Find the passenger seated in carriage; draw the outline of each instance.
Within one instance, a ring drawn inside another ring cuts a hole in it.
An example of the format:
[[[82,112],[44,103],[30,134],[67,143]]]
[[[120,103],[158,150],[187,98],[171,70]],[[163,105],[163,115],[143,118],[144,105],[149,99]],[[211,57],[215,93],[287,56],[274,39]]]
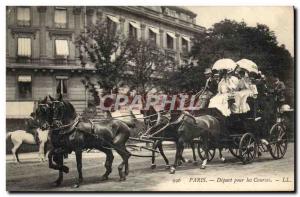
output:
[[[220,72],[220,79],[221,79],[218,85],[218,92],[210,101],[208,108],[216,108],[225,116],[229,116],[231,113],[228,103],[228,99],[231,94],[232,96],[233,90],[234,92],[237,86],[237,81],[238,81],[236,77],[232,75],[234,73],[232,72],[228,72],[227,70],[223,70],[221,71]]]
[[[240,72],[239,70],[240,79],[238,84],[236,88],[236,92],[234,93],[234,97],[235,101],[231,108],[232,113],[238,114],[245,113],[246,113],[251,110],[250,109],[249,105],[247,102],[248,97],[251,97],[256,98],[257,94],[258,94],[256,86],[249,77],[247,72],[243,70],[241,70]]]
[[[208,108],[207,107],[208,105],[210,100],[213,96],[217,94],[218,90],[218,82],[214,76],[215,72],[216,73],[215,69],[213,72],[210,68],[206,68],[204,73],[206,80],[206,82],[201,94],[199,97],[200,103],[200,109]]]

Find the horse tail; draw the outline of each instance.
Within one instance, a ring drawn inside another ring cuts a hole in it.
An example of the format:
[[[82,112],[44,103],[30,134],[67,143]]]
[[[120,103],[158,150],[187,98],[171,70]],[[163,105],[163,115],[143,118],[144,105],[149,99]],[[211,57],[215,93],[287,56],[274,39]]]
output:
[[[6,136],[6,140],[11,137],[11,136],[13,132],[8,132]]]

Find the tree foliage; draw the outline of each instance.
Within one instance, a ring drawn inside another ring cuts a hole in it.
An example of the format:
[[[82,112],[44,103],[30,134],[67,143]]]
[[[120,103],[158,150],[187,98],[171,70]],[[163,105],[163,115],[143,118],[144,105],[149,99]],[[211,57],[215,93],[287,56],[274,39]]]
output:
[[[288,71],[293,70],[293,59],[284,45],[279,46],[274,32],[270,30],[268,26],[262,24],[258,24],[254,27],[247,26],[244,22],[237,22],[229,20],[224,20],[215,24],[203,35],[199,35],[195,38],[193,47],[191,52],[192,56],[198,60],[198,65],[206,68],[212,66],[215,61],[221,58],[230,58],[237,61],[243,58],[249,59],[255,62],[263,73],[270,74],[276,73],[279,74],[285,73],[284,78],[287,79],[289,75]]]
[[[77,43],[80,49],[81,55],[81,63],[84,67],[90,64],[94,65],[98,76],[97,80],[97,84],[103,89],[103,94],[109,93],[114,90],[118,89],[120,84],[125,67],[129,61],[128,59],[129,51],[129,43],[116,28],[112,26],[113,24],[106,21],[102,22],[99,22],[95,25],[91,25],[86,28],[86,32],[82,33],[78,39]],[[91,82],[90,78],[87,75],[83,82],[88,84],[91,92],[94,92],[95,83]]]
[[[126,77],[126,82],[130,89],[130,90],[134,90],[139,94],[145,95],[153,88],[159,88],[161,80],[164,75],[164,73],[169,71],[175,64],[174,60],[170,59],[166,56],[164,51],[151,42],[143,41],[139,41],[135,39],[131,39],[130,48],[130,53],[129,57],[130,61],[130,64],[128,64],[127,69],[128,73]]]
[[[193,46],[190,55],[193,58],[197,61],[196,67],[190,67],[181,69],[182,74],[178,73],[173,76],[174,80],[171,83],[175,82],[176,86],[180,88],[180,90],[190,89],[194,84],[203,85],[205,80],[203,73],[205,69],[211,67],[218,59],[225,58],[230,58],[236,61],[244,58],[252,60],[258,65],[260,70],[267,76],[271,76],[274,74],[278,74],[291,90],[292,93],[293,89],[293,83],[294,63],[291,55],[284,45],[279,46],[274,32],[270,30],[268,26],[262,24],[258,24],[254,27],[247,26],[247,24],[243,22],[239,22],[228,20],[224,20],[213,25],[213,27],[204,32],[198,34],[193,40]]]

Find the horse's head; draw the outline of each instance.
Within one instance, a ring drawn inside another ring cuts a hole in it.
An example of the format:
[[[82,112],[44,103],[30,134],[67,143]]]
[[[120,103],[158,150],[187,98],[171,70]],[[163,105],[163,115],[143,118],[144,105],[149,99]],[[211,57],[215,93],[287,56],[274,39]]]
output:
[[[51,96],[49,97],[52,103],[52,106],[51,106],[53,113],[53,124],[54,128],[57,128],[61,126],[63,121],[65,110],[66,112],[66,105],[62,98],[62,97],[61,93],[60,96],[56,99],[52,98]]]
[[[177,122],[180,123],[181,123],[177,130],[179,134],[181,134],[186,130],[191,128],[188,127],[194,127],[196,125],[196,121],[194,117],[193,116],[189,114],[184,113],[178,118]]]
[[[52,103],[53,118],[53,122],[52,124],[54,128],[58,128],[64,124],[67,124],[74,120],[76,117],[77,116],[75,110],[73,106],[70,102],[66,101],[63,100],[62,95],[60,95],[57,99],[53,99],[51,96],[50,99]]]
[[[47,130],[52,122],[52,114],[51,103],[49,103],[47,96],[43,99],[38,101],[38,105],[36,111],[36,119],[39,124],[40,128],[43,130]]]

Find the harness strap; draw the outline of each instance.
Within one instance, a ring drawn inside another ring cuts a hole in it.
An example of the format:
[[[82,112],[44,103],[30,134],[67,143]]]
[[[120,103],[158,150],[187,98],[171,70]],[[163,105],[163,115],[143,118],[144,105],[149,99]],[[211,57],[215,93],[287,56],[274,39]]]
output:
[[[79,122],[79,116],[76,116],[75,120],[71,123],[66,125],[64,125],[58,128],[52,129],[53,130],[63,130],[67,128],[68,128],[67,131],[66,131],[62,134],[66,134],[72,131],[76,127]]]

